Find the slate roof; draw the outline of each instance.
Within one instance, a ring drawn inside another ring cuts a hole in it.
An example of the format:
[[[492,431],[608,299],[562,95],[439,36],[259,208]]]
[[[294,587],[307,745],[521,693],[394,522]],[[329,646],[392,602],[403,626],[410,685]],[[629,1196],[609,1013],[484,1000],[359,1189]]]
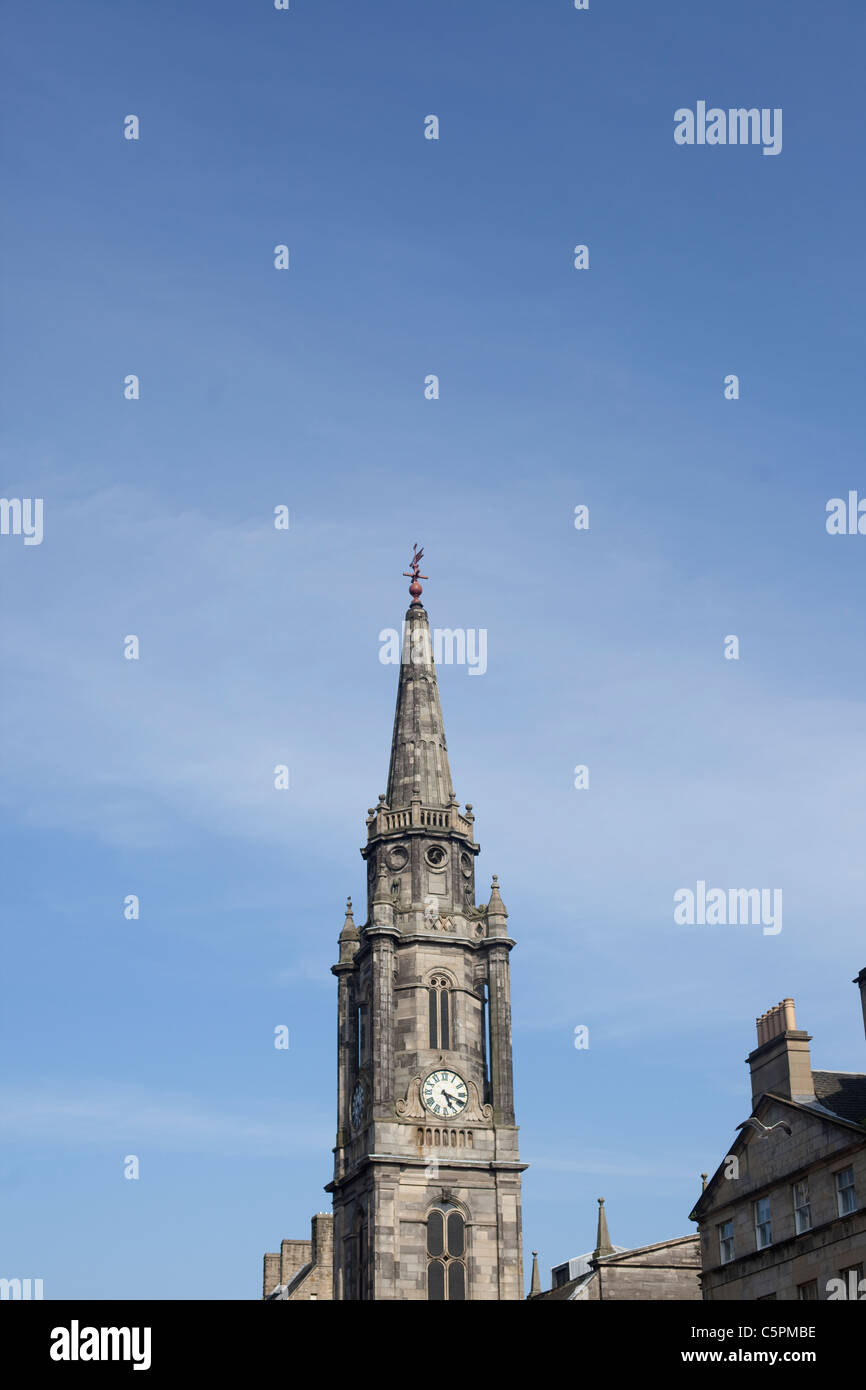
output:
[[[816,1100],[823,1106],[841,1118],[854,1123],[866,1124],[866,1074],[849,1073],[828,1071],[812,1071]]]
[[[543,1300],[560,1301],[575,1301],[578,1292],[595,1277],[593,1272],[584,1274],[554,1289],[548,1290],[534,1296],[533,1301]]]

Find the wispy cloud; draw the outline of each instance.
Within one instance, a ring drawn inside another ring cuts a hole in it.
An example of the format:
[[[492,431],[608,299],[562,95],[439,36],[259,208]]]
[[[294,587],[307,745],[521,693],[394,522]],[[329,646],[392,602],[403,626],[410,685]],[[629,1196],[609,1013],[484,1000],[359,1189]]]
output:
[[[218,1150],[223,1154],[283,1157],[326,1152],[333,1138],[331,1118],[316,1106],[301,1104],[288,1124],[285,1105],[260,1108],[257,1112],[220,1110],[209,1107],[194,1096],[150,1091],[141,1087],[92,1084],[77,1089],[0,1087],[0,1124],[9,1143],[20,1141],[62,1148],[115,1147],[120,1154],[155,1150],[190,1153]]]

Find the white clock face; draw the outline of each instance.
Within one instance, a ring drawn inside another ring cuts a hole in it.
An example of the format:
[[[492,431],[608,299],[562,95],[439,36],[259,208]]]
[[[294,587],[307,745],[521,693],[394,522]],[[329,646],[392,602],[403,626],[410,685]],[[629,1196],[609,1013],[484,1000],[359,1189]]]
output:
[[[359,1080],[355,1086],[352,1096],[351,1105],[351,1119],[354,1128],[359,1128],[363,1119],[365,1111],[365,1094],[363,1084]]]
[[[421,1093],[424,1104],[429,1111],[441,1117],[452,1118],[464,1110],[468,1101],[468,1093],[466,1084],[456,1072],[444,1069],[435,1071],[428,1076],[423,1084]]]

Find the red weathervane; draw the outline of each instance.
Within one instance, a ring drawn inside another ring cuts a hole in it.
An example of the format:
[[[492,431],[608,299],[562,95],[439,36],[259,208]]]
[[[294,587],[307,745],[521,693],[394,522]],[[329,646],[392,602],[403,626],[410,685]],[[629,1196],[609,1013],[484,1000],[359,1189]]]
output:
[[[420,562],[423,556],[423,548],[419,550],[416,542],[413,546],[413,556],[410,562],[411,570],[404,572],[404,576],[412,579],[409,589],[413,604],[420,604],[420,596],[423,589],[418,579],[427,579],[428,576],[420,574],[419,570]]]

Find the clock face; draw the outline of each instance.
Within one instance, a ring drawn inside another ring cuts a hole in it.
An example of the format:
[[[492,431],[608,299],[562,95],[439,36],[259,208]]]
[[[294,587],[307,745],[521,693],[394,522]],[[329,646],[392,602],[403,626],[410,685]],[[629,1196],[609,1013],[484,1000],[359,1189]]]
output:
[[[435,1071],[428,1076],[423,1084],[421,1093],[424,1104],[429,1111],[441,1117],[451,1118],[462,1112],[466,1107],[468,1100],[468,1093],[466,1084],[456,1072],[444,1069]]]
[[[351,1116],[352,1124],[355,1129],[359,1128],[364,1117],[366,1107],[365,1098],[365,1091],[362,1083],[358,1080],[354,1088],[351,1101]]]

